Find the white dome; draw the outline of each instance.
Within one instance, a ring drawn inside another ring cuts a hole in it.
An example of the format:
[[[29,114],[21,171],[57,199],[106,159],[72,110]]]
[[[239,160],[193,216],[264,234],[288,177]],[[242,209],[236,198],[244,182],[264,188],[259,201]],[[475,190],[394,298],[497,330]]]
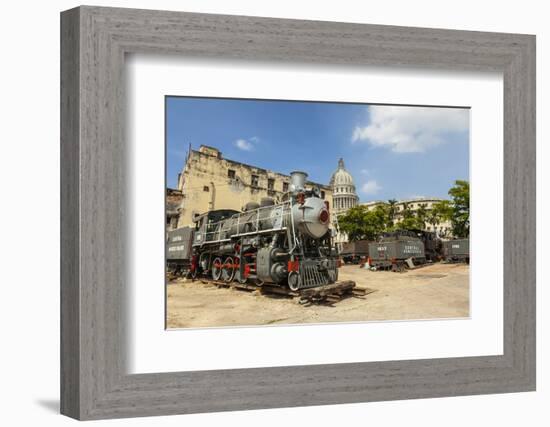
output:
[[[333,173],[330,181],[330,185],[334,187],[345,186],[353,186],[353,190],[351,192],[355,191],[353,178],[349,172],[345,168],[344,164],[343,159],[340,159],[338,163],[338,169]]]
[[[330,183],[332,189],[333,207],[336,213],[342,213],[357,205],[359,199],[357,195],[353,179],[350,173],[345,168],[343,159],[340,159],[338,163],[338,168],[332,175]]]

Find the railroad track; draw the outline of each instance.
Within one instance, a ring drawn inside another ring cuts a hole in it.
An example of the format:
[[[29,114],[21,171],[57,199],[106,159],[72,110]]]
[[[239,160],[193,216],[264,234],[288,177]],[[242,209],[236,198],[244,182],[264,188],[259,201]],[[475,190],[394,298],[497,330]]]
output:
[[[295,291],[282,287],[266,284],[260,286],[249,284],[242,284],[238,282],[229,282],[211,280],[202,278],[197,280],[201,283],[222,288],[227,288],[246,291],[254,291],[266,296],[273,295],[280,295],[295,299],[303,306],[309,306],[315,304],[332,305],[348,297],[363,298],[376,290],[369,288],[358,287],[354,281],[343,281],[327,285]]]

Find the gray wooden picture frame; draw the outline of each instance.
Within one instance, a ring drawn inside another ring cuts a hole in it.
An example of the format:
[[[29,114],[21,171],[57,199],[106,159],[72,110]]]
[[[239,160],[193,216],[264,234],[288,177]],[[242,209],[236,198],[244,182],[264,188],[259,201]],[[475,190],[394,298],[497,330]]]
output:
[[[62,12],[61,17],[61,412],[78,420],[222,411],[525,391],[535,390],[535,38],[530,35],[477,32],[158,11],[91,7],[85,6]],[[147,374],[126,374],[125,279],[127,275],[125,214],[126,174],[124,60],[127,53],[177,54],[192,57],[239,58],[326,64],[406,66],[453,70],[485,70],[503,72],[504,86],[504,318],[503,355],[474,357]]]

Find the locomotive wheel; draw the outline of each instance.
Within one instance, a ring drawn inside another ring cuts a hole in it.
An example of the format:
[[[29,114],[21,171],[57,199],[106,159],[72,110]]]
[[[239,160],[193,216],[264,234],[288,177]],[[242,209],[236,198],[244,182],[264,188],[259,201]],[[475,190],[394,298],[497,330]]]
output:
[[[295,271],[293,271],[289,273],[288,278],[288,284],[289,288],[293,291],[298,291],[300,287],[301,283],[301,279],[299,273]]]
[[[238,270],[236,273],[236,279],[240,284],[244,284],[247,283],[247,279],[246,278],[242,278]]]
[[[235,271],[234,262],[233,258],[229,256],[229,257],[226,258],[222,267],[221,276],[223,281],[228,283],[232,281],[234,281],[233,280],[235,276]]]
[[[216,281],[220,279],[222,271],[222,262],[221,258],[217,257],[213,260],[211,268],[212,274],[212,278]]]
[[[240,259],[239,257],[235,257],[234,259],[235,263],[235,278],[240,284],[244,284],[247,282],[247,278],[241,277],[240,268]]]

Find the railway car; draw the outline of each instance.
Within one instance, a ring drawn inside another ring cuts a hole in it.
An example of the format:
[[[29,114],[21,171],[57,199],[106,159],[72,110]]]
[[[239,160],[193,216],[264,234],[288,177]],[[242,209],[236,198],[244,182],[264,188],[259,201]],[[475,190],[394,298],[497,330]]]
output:
[[[367,240],[360,240],[356,241],[344,243],[340,254],[341,259],[346,263],[358,264],[362,260],[367,258],[369,254],[369,244],[374,242]]]
[[[433,262],[441,260],[442,257],[443,243],[442,241],[435,232],[428,231],[424,230],[413,230],[417,237],[423,242],[424,246],[426,260]]]
[[[443,256],[445,261],[450,263],[455,262],[464,262],[469,263],[469,239],[456,239],[444,242],[443,243]]]
[[[193,234],[194,229],[191,227],[182,227],[177,229],[169,231],[167,234],[166,253],[167,270],[170,273],[177,276],[185,276],[190,272],[192,252]]]
[[[426,263],[425,247],[423,242],[414,232],[405,230],[398,230],[390,233],[385,233],[380,237],[379,242],[369,243],[369,264],[371,268],[375,270],[386,269],[391,269],[394,271],[403,271],[406,267],[406,260],[411,259],[415,265]]]
[[[192,277],[205,277],[218,281],[245,283],[258,286],[265,284],[289,288],[294,291],[331,284],[337,282],[338,272],[338,260],[331,238],[329,203],[321,198],[319,189],[306,190],[305,183],[307,176],[305,172],[296,171],[291,173],[291,180],[288,192],[280,203],[276,203],[271,199],[263,198],[260,204],[252,203],[247,204],[242,212],[231,210],[215,210],[207,212],[194,218],[195,226],[193,233],[192,252],[190,270]]]

